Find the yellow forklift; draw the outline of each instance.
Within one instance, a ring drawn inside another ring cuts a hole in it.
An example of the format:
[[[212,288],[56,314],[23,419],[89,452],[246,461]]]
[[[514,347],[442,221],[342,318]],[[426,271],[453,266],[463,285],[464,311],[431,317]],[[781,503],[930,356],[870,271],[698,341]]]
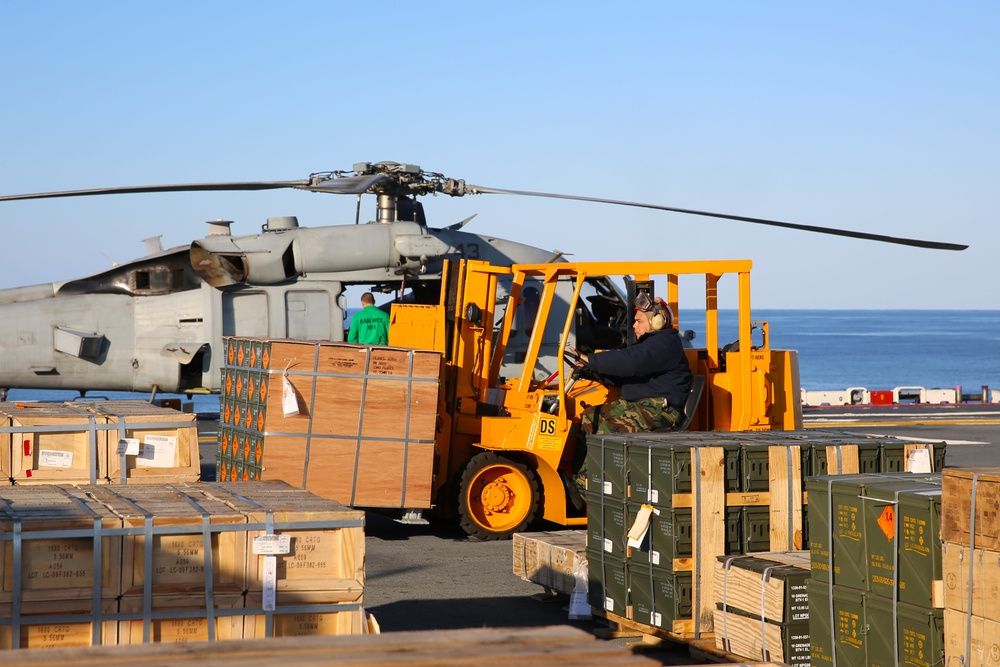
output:
[[[475,261],[452,262],[442,276],[440,293],[423,304],[393,303],[391,310],[390,346],[440,351],[444,358],[439,400],[433,492],[436,513],[457,518],[465,532],[483,539],[505,539],[539,518],[564,526],[586,525],[586,507],[573,502],[572,474],[581,461],[576,448],[582,444],[578,426],[583,409],[617,397],[616,389],[580,375],[567,346],[586,351],[627,345],[636,291],[653,295],[658,284],[676,325],[680,325],[681,289],[704,294],[683,304],[686,313],[696,309],[704,312],[704,341],[685,350],[695,379],[687,405],[684,427],[693,430],[785,430],[802,428],[796,352],[770,349],[767,322],[752,322],[750,306],[750,260],[637,262],[561,262],[501,267]],[[737,337],[725,344],[719,344],[719,285],[736,287]]]

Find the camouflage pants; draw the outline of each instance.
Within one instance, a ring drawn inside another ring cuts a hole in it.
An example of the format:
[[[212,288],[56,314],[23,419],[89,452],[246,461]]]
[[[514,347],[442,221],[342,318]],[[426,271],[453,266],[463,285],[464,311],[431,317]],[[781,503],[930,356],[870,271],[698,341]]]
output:
[[[592,433],[601,434],[647,432],[660,428],[673,426],[681,421],[681,412],[672,406],[665,406],[662,398],[646,398],[635,401],[620,399],[597,406],[587,408],[581,416],[581,425],[583,433]]]

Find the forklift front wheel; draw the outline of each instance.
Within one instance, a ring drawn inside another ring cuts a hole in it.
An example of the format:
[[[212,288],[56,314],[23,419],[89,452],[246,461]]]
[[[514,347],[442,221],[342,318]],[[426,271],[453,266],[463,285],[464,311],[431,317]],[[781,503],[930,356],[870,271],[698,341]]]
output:
[[[483,452],[472,458],[463,470],[459,492],[459,505],[460,525],[465,532],[481,539],[507,539],[514,533],[525,529],[536,516],[540,503],[540,483],[536,473],[523,464],[491,452]]]

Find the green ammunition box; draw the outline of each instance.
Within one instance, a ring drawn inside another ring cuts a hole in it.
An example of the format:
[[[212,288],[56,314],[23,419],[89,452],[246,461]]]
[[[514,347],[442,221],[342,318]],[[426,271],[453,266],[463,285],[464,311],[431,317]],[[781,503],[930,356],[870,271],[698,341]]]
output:
[[[622,617],[626,616],[629,603],[629,580],[625,561],[602,553],[595,554],[588,549],[588,601],[591,606]]]
[[[629,549],[629,560],[632,562],[670,568],[674,558],[689,558],[693,556],[693,535],[695,528],[692,523],[692,510],[687,508],[657,508],[650,518],[649,529],[640,546]],[[741,553],[741,513],[738,507],[726,508],[726,554]],[[640,503],[630,502],[627,507],[628,521],[626,532],[635,522],[641,507]]]
[[[691,618],[693,614],[692,603],[693,597],[692,572],[678,572],[648,564],[631,562],[628,566],[631,591],[632,619],[638,622],[656,627],[671,629],[673,621]]]
[[[864,441],[862,435],[857,439],[841,439],[837,441],[822,443],[815,443],[812,448],[811,472],[816,476],[833,475],[837,474],[846,463],[841,457],[846,457],[846,452],[841,448],[857,445],[857,469],[860,474],[880,472],[879,468],[881,460],[880,447],[877,441]],[[834,447],[832,459],[828,460],[827,447]]]
[[[906,447],[910,444],[906,440],[889,438],[884,438],[881,443],[881,458],[880,471],[885,472],[906,472]],[[932,462],[934,471],[941,471],[944,465],[946,450],[946,443],[942,442],[920,444],[927,444],[932,450]]]
[[[866,594],[863,592],[810,579],[807,583],[809,599],[809,624],[812,666],[834,665],[834,657],[837,667],[867,667],[867,653],[866,642],[868,634],[864,603]]]
[[[865,525],[861,499],[869,486],[877,484],[915,484],[940,485],[940,475],[915,475],[908,473],[873,473],[869,474],[836,475],[813,477],[806,481],[810,519],[809,540],[813,578],[818,581],[829,582],[832,553],[833,583],[861,590],[867,589],[867,559],[865,555]]]
[[[626,548],[627,534],[631,524],[628,520],[628,514],[625,502],[612,497],[598,496],[588,493],[587,548],[588,552],[602,553],[614,558],[625,560],[627,553]]]
[[[766,506],[747,506],[740,508],[742,545],[741,550],[733,553],[747,553],[771,551],[770,536],[770,509]]]
[[[587,496],[607,496],[623,502],[627,499],[628,460],[626,453],[626,441],[621,435],[586,435],[587,452],[586,457]]]
[[[903,603],[894,603],[891,599],[868,593],[865,601],[868,635],[866,641],[868,656],[868,664],[872,667],[894,667],[898,665],[917,667],[928,667],[944,664],[944,610],[925,608]]]
[[[934,582],[942,579],[942,546],[940,535],[941,494],[940,475],[937,484],[872,484],[865,490],[864,513],[866,544],[866,580],[869,591],[881,596],[926,608],[934,607],[933,590]]]
[[[724,449],[725,481],[725,492],[739,491],[740,446],[735,442],[719,440],[715,441],[702,438],[687,440],[662,438],[657,439],[636,437],[631,440],[628,448],[630,495],[631,500],[646,502],[659,507],[671,507],[673,503],[672,496],[676,494],[689,494],[693,492],[691,472],[697,458],[697,447],[716,446]]]

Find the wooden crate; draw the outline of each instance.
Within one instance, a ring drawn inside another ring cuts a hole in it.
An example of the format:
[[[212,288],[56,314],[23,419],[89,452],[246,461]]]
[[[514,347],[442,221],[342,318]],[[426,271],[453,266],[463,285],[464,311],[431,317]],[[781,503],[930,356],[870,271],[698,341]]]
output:
[[[363,608],[358,603],[339,603],[329,599],[325,593],[285,590],[277,593],[271,633],[267,631],[267,620],[262,607],[262,597],[260,591],[247,594],[243,633],[246,639],[262,639],[268,637],[294,637],[359,635],[367,633],[367,619]]]
[[[48,600],[35,602],[23,602],[18,606],[16,618],[19,625],[17,648],[26,649],[112,645],[117,643],[117,624],[114,618],[118,608],[117,600],[101,600],[101,612],[107,620],[97,621],[88,601],[74,600]],[[15,609],[11,602],[0,603],[0,651],[14,648],[13,621],[15,617]],[[17,652],[4,654],[2,662],[6,666]],[[32,652],[31,664],[35,664],[39,658],[39,654]],[[100,624],[95,639],[95,622]]]
[[[1000,507],[1000,468],[950,468],[944,470],[942,482],[941,536],[943,541],[994,551],[1000,551],[1000,515],[995,508]],[[972,518],[972,502],[976,506],[975,519]]]
[[[151,594],[202,593],[210,582],[216,593],[238,593],[244,591],[246,580],[246,515],[221,499],[205,493],[203,488],[197,485],[134,484],[122,486],[87,486],[87,491],[122,517],[123,527],[131,532],[123,537],[122,574],[122,594],[129,596],[145,596],[147,547],[146,530],[151,531],[152,576],[149,581]],[[211,571],[205,567],[210,556]]]
[[[344,506],[336,501],[321,497],[302,489],[297,489],[283,482],[247,482],[211,485],[216,489],[230,493],[237,499],[230,502],[246,514],[249,526],[246,543],[247,578],[246,590],[253,594],[262,592],[264,555],[256,553],[254,538],[265,535],[267,522],[270,517],[273,534],[290,536],[290,553],[276,556],[276,589],[279,594],[298,592],[315,592],[323,602],[361,602],[364,585],[364,513]]]
[[[1000,620],[967,614],[948,608],[944,608],[944,628],[946,665],[974,665],[978,667],[1000,667]]]
[[[945,542],[942,547],[943,595],[943,606],[947,608],[965,613],[969,612],[969,587],[972,586],[971,605],[971,613],[978,616],[1000,620],[1000,552],[969,548],[968,546]]]
[[[88,411],[105,418],[108,424],[117,427],[107,432],[107,454],[100,458],[99,478],[112,484],[125,483],[145,483],[197,481],[200,475],[200,459],[196,415],[164,407],[159,407],[140,400],[119,400],[82,403]],[[122,476],[122,456],[118,453],[120,438],[138,439],[141,455],[124,455],[126,476]]]
[[[587,565],[586,548],[586,530],[562,530],[560,531],[543,531],[528,533],[515,533],[512,539],[513,551],[513,573],[527,581],[538,584],[554,591],[569,594],[574,591],[577,570],[583,568],[585,578]]]
[[[86,484],[97,480],[107,451],[106,418],[89,412],[81,406],[58,403],[0,403],[0,415],[7,430],[0,434],[0,449],[9,460],[9,477],[16,484],[78,483]]]
[[[810,554],[806,549],[788,552],[774,552],[754,554],[743,556],[718,556],[714,576],[714,586],[716,606],[730,607],[776,623],[789,623],[808,620],[808,596],[805,589],[805,581],[810,576]]]
[[[230,364],[223,369],[224,392],[220,430],[219,479],[225,481],[256,479],[281,480],[355,507],[430,508],[441,354],[432,352],[339,343],[274,340],[227,339],[228,349],[246,349],[243,366]],[[287,377],[296,391],[299,414],[285,418],[282,406],[282,377]],[[259,369],[250,365],[252,356]]]
[[[727,611],[717,608],[714,613],[715,637],[715,644],[718,649],[753,660],[774,660],[793,667],[808,667],[811,663],[810,636],[808,620],[785,624],[766,621],[733,611]]]
[[[214,626],[215,641],[237,640],[243,638],[243,612],[231,615],[220,613],[232,610],[243,610],[244,600],[241,594],[225,593],[212,596],[214,606],[208,607],[206,598],[195,595],[176,595],[172,594],[154,595],[150,601],[150,611],[157,614],[156,618],[151,614],[146,618],[144,596],[127,595],[121,599],[120,616],[139,614],[139,618],[122,618],[118,624],[118,643],[123,645],[144,644],[148,619],[148,641],[159,643],[184,643],[210,640],[209,629]]]
[[[19,582],[21,601],[66,600],[93,600],[96,573],[100,574],[100,598],[114,600],[121,592],[121,559],[122,539],[120,535],[106,535],[101,538],[100,561],[95,563],[94,536],[96,530],[109,530],[122,527],[121,519],[103,505],[88,498],[78,489],[55,487],[48,484],[5,488],[0,491],[0,603],[13,602],[15,585]],[[50,534],[42,540],[32,537],[43,532]],[[15,551],[20,555],[19,570],[15,564]],[[15,520],[20,532],[15,534]]]
[[[659,665],[660,661],[634,653],[625,647],[598,639],[582,629],[561,625],[542,627],[456,629],[413,632],[396,632],[378,635],[274,638],[264,641],[225,642],[202,642],[180,646],[167,644],[79,649],[55,649],[44,653],[46,667],[76,667],[93,664],[105,667],[139,667],[153,664],[168,667],[194,663],[219,667],[246,667],[250,665],[282,665],[286,667],[380,667],[409,664],[422,665],[446,664],[453,667],[480,667],[491,657],[500,656],[506,665],[547,665],[551,667],[638,667]],[[5,667],[35,667],[28,657],[15,653],[5,657]]]

